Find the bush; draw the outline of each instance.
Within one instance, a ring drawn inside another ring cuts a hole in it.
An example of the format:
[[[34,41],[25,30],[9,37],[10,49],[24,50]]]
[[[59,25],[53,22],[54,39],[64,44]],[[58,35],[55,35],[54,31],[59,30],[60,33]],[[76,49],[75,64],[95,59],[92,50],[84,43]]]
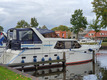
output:
[[[103,40],[103,42],[107,42],[107,38]]]

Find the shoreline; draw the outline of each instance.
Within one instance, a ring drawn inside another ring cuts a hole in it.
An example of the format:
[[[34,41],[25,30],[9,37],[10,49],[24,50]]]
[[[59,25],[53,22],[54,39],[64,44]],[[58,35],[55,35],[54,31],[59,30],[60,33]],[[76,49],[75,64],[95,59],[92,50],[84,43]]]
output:
[[[107,50],[107,46],[101,46],[100,50]]]

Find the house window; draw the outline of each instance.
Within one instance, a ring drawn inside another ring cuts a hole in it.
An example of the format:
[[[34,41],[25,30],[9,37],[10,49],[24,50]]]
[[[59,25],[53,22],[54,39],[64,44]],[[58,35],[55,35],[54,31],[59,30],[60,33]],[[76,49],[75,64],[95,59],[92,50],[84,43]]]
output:
[[[93,36],[95,34],[93,33],[90,35]]]
[[[104,35],[104,33],[100,33],[100,35]]]
[[[95,34],[91,33],[87,35],[92,36]]]
[[[60,35],[58,34],[57,34],[58,36]]]
[[[88,34],[89,36],[91,35],[89,34]]]
[[[64,37],[64,33],[62,33],[62,37]]]

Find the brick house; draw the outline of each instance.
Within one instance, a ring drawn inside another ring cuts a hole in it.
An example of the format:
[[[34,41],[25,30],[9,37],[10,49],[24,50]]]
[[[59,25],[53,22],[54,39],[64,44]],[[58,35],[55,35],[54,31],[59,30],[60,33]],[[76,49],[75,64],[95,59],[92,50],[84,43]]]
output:
[[[107,30],[101,30],[101,31],[96,33],[96,39],[101,40],[105,39],[106,37],[107,39]],[[95,39],[95,31],[92,30],[88,32],[84,37],[88,38]]]
[[[56,34],[61,38],[66,38],[66,31],[55,31]]]

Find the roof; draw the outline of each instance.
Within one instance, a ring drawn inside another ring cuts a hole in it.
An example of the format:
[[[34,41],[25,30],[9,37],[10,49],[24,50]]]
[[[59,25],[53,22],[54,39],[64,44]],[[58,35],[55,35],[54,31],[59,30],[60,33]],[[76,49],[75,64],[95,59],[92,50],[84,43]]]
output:
[[[91,30],[93,31],[89,31],[84,37],[95,37],[95,32],[96,34],[96,37],[107,37],[107,30],[101,30],[101,31],[96,33],[95,31]]]

